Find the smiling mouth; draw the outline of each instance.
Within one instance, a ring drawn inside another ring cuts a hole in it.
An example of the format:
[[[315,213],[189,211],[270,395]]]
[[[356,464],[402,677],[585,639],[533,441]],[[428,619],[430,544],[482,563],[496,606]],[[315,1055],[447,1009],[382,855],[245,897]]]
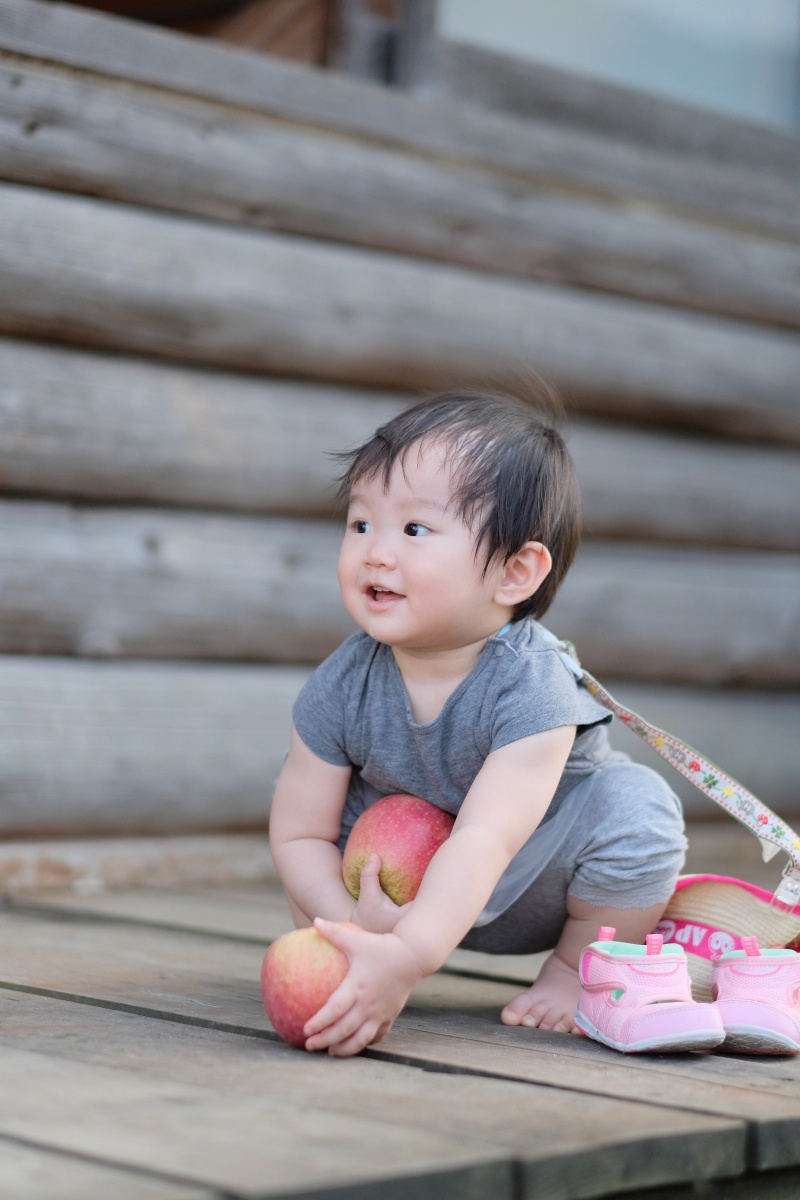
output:
[[[389,589],[373,586],[367,587],[367,595],[372,601],[377,603],[386,602],[402,599],[402,595]]]

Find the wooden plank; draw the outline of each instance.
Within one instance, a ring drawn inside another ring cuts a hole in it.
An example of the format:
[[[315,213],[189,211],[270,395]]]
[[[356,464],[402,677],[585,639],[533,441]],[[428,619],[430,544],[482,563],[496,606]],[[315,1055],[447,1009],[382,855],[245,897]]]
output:
[[[683,547],[675,548],[596,541],[585,544],[544,621],[554,632],[574,642],[588,669],[602,676],[720,685],[796,686],[800,679],[800,556],[717,552]],[[767,624],[760,635],[755,625],[763,614]]]
[[[281,1098],[289,1110],[333,1111],[339,1118],[354,1117],[355,1125],[344,1141],[355,1158],[361,1149],[356,1141],[367,1111],[371,1120],[407,1135],[413,1155],[413,1138],[423,1132],[472,1149],[472,1154],[494,1150],[498,1164],[514,1162],[524,1181],[513,1194],[521,1200],[560,1200],[604,1195],[622,1185],[643,1187],[674,1178],[706,1178],[737,1173],[742,1167],[741,1122],[658,1108],[494,1080],[418,1071],[365,1058],[335,1062],[251,1039],[183,1026],[179,1033],[164,1022],[125,1016],[113,1011],[31,997],[26,1021],[8,993],[0,998],[0,1011],[9,1016],[15,1046],[50,1055],[45,1030],[70,1030],[67,1048],[55,1050],[56,1069],[65,1064],[105,1068],[121,1061],[138,1082],[165,1079],[224,1099]],[[414,1166],[413,1156],[405,1170],[375,1182],[367,1195],[433,1197],[457,1195],[480,1200],[490,1192],[477,1190],[480,1180],[461,1179],[462,1192],[456,1192],[445,1171],[417,1180],[408,1178]],[[686,1135],[685,1153],[675,1154],[675,1146]],[[506,1195],[507,1180],[502,1175],[494,1180]],[[219,1117],[224,1130],[228,1120],[222,1110]],[[10,1031],[0,1037],[11,1044]]]
[[[500,1006],[513,994],[514,984],[502,986],[478,979],[466,980],[440,974],[422,982],[386,1040],[366,1057],[536,1083],[580,1093],[651,1103],[691,1114],[707,1113],[746,1121],[759,1152],[751,1165],[794,1166],[800,1157],[800,1105],[796,1093],[796,1063],[768,1064],[764,1072],[753,1072],[751,1062],[720,1067],[705,1056],[638,1058],[634,1072],[617,1054],[585,1039],[502,1026],[496,1017]],[[60,922],[12,911],[0,917],[6,955],[2,976],[7,986],[89,998],[129,1011],[182,1018],[220,1030],[263,1032],[267,1025],[258,993],[257,972],[260,952],[252,945],[126,925],[124,938],[113,924],[70,920],[68,945]]]
[[[169,928],[218,933],[237,938],[254,939],[263,944],[292,928],[292,919],[276,872],[251,877],[220,866],[217,876],[208,860],[214,852],[223,860],[227,843],[229,856],[245,857],[246,836],[218,835],[202,838],[122,839],[96,842],[40,844],[40,853],[55,861],[79,850],[83,862],[95,846],[115,860],[139,862],[139,870],[126,875],[124,865],[104,878],[90,875],[67,888],[68,878],[53,876],[37,883],[22,876],[0,876],[5,892],[14,893],[20,906],[66,911]],[[707,812],[708,820],[691,819],[686,827],[689,844],[685,872],[733,876],[774,892],[785,864],[781,855],[764,864],[752,833],[734,820]],[[493,955],[456,949],[447,962],[447,970],[528,984],[537,976],[545,954],[521,955]],[[184,844],[199,845],[207,851],[203,867],[190,874],[148,873],[147,865],[160,847],[169,862],[185,853]],[[28,844],[35,854],[37,843],[6,844],[0,851],[3,859],[22,853]],[[251,836],[251,840],[263,850],[263,839]]]
[[[356,445],[413,399],[384,393],[197,370],[134,359],[89,354],[48,345],[0,338],[0,475],[4,490],[100,499],[138,501],[294,515],[330,515],[337,471],[328,452]]]
[[[230,939],[253,942],[263,950],[268,943],[295,927],[281,884],[274,879],[268,883],[248,887],[180,886],[139,886],[92,890],[51,887],[27,892],[9,886],[4,892],[14,901],[15,911],[29,913],[43,912],[53,917],[60,913],[69,913],[84,917],[178,931],[220,935]]]
[[[22,1144],[0,1137],[0,1191],[9,1200],[52,1200],[56,1196],[61,1200],[85,1200],[89,1197],[113,1196],[115,1200],[214,1200],[214,1193],[203,1188],[172,1183],[147,1176],[140,1171],[132,1172],[79,1159],[70,1154]]]
[[[264,829],[274,779],[288,743],[291,706],[308,673],[302,668],[77,661],[0,656],[0,827],[5,837],[171,834],[240,828]],[[607,678],[603,681],[613,694],[657,725],[688,741],[789,819],[798,812],[795,736],[800,718],[800,703],[795,693],[646,686]],[[610,730],[614,745],[659,770],[685,799],[687,810],[709,818],[717,808],[618,722]]]
[[[317,663],[356,628],[340,598],[335,571],[341,530],[336,523],[182,513],[161,510],[78,508],[59,504],[0,500],[0,652],[16,653]],[[800,680],[800,555],[729,552],[596,541],[584,545],[545,622],[555,633],[573,640],[588,668],[601,675],[697,684],[796,687]]]
[[[800,525],[795,516],[800,510],[800,462],[792,451],[659,432],[654,434],[623,424],[608,424],[580,419],[567,438],[581,485],[586,536],[593,537],[621,537],[779,550],[800,550]]]
[[[800,1171],[788,1170],[749,1175],[740,1179],[704,1184],[702,1193],[705,1200],[794,1200],[800,1189]],[[679,1185],[678,1187],[664,1189],[652,1195],[652,1200],[697,1200],[697,1191],[693,1185]],[[623,1192],[616,1196],[606,1200],[623,1200]]]
[[[748,163],[753,168],[779,172],[796,182],[800,165],[800,150],[791,130],[734,117],[703,107],[667,100],[652,93],[466,43],[443,39],[439,49],[440,83],[447,93],[465,102],[478,104],[525,119],[545,119],[557,125],[627,140],[646,146],[652,145]]]
[[[73,509],[62,505],[0,501],[0,562],[5,584],[0,601],[0,650],[14,652],[183,659],[266,660],[292,662],[318,662],[355,629],[338,595],[336,568],[340,530],[336,524],[142,510]],[[41,579],[37,559],[41,553],[50,582]],[[37,549],[28,541],[42,539]]]
[[[285,913],[266,910],[263,941],[252,935],[227,936],[211,913],[210,899],[203,901],[207,926],[201,930],[176,929],[139,921],[120,913],[69,909],[66,905],[28,900],[8,901],[0,914],[0,928],[8,937],[8,961],[0,972],[0,987],[30,989],[63,999],[82,999],[107,1004],[125,1011],[223,1030],[274,1038],[262,1004],[259,980],[261,965],[268,941],[286,930]],[[493,1022],[519,987],[516,981],[464,976],[453,970],[429,976],[415,988],[411,1001],[414,1013],[432,1012],[449,1020],[453,1013],[469,1011]],[[27,937],[31,964],[24,964],[23,941]]]
[[[25,0],[4,0],[0,9],[0,46],[10,52],[61,63],[251,108],[264,113],[463,160],[494,166],[545,182],[556,180],[596,193],[668,203],[690,212],[712,214],[756,228],[796,236],[800,229],[795,176],[797,153],[792,137],[766,136],[760,160],[742,168],[730,143],[713,137],[686,138],[680,146],[643,146],[619,137],[595,136],[548,121],[520,120],[489,113],[474,106],[427,96],[423,101],[333,73],[318,72],[187,38],[55,5],[43,5]],[[745,124],[742,139],[742,158],[752,154],[752,133]]]
[[[0,61],[0,151],[3,178],[263,228],[340,241],[477,267],[495,272],[616,293],[795,328],[800,327],[800,248],[792,244],[690,221],[655,210],[522,181],[517,176],[468,167],[340,137],[148,88],[122,88],[102,79]]]
[[[477,1198],[479,1187],[497,1189],[499,1196],[510,1198],[510,1169],[493,1148],[441,1136],[437,1132],[394,1127],[371,1116],[341,1115],[308,1102],[290,1104],[283,1096],[220,1094],[213,1086],[189,1087],[163,1077],[147,1078],[117,1066],[90,1065],[6,1046],[1,1054],[7,1087],[0,1101],[0,1129],[7,1136],[31,1139],[62,1151],[207,1186],[245,1197],[285,1197],[306,1191],[323,1196],[340,1196],[344,1188],[372,1185],[368,1195],[377,1195],[378,1185],[399,1176],[412,1188],[415,1179],[443,1175],[443,1195],[454,1198],[456,1181]]]
[[[740,689],[722,690],[709,687],[683,688],[608,679],[602,680],[614,697],[649,721],[695,748],[791,822],[797,823],[800,812],[797,784],[797,755],[794,733],[800,720],[800,696],[795,692],[774,692]],[[619,721],[613,721],[610,732],[612,744],[662,774],[681,799],[687,814],[708,819],[728,820],[724,813],[710,800]],[[756,840],[751,836],[754,861],[759,857]],[[776,862],[785,867],[782,854]]]
[[[47,886],[34,890],[19,890],[20,885],[10,881],[5,887],[16,894],[16,909],[24,911],[70,912],[107,920],[122,921],[168,929],[220,934],[238,939],[255,941],[262,946],[292,929],[294,925],[282,888],[277,879],[251,887],[215,887],[210,876],[207,886],[182,886],[178,883],[144,887],[110,882],[111,889],[81,885],[69,889]],[[454,975],[479,977],[504,983],[514,981],[526,985],[537,977],[546,953],[526,955],[493,955],[456,949],[449,957],[443,971]]]
[[[203,886],[126,887],[124,883],[112,890],[102,889],[45,887],[37,890],[19,890],[19,885],[7,884],[8,893],[13,893],[16,911],[67,912],[107,920],[153,926],[157,928],[220,934],[241,940],[255,941],[262,946],[292,929],[294,925],[280,882],[275,879],[246,888]],[[504,983],[510,980],[526,985],[536,978],[546,954],[518,955],[491,955],[472,951],[454,950],[442,971],[461,976],[475,976]]]
[[[300,669],[223,666],[87,663],[53,659],[0,658],[0,794],[2,798],[0,825],[5,836],[108,834],[181,833],[209,830],[265,830],[272,785],[288,743],[291,704],[307,674]]]
[[[202,885],[241,885],[275,879],[275,870],[265,834],[261,832],[248,834],[217,833],[200,835],[104,838],[0,841],[0,892],[15,890],[51,893],[52,889],[69,888],[71,895],[103,893],[107,888],[132,887],[186,887]]]
[[[475,1016],[451,1015],[446,1038],[439,1035],[428,1014],[409,1011],[398,1021],[376,1053],[409,1063],[434,1065],[484,1074],[614,1095],[623,1087],[626,1098],[656,1096],[660,1104],[721,1114],[735,1111],[751,1120],[751,1166],[759,1171],[797,1165],[800,1149],[798,1134],[797,1076],[794,1059],[782,1079],[759,1059],[756,1072],[751,1058],[735,1062],[718,1055],[659,1056],[626,1056],[620,1070],[617,1053],[585,1038],[489,1025]]]
[[[315,516],[330,515],[336,469],[329,451],[355,446],[414,399],[385,393],[190,369],[141,360],[84,353],[55,346],[0,338],[0,477],[7,492]],[[568,439],[580,480],[589,535],[707,543],[800,552],[800,460],[795,450],[673,435],[583,419],[567,426]]]
[[[497,279],[459,268],[402,261],[381,254],[222,227],[7,184],[0,193],[0,271],[5,275],[0,331],[249,370],[404,389],[480,383],[534,366],[571,394],[580,409],[693,425],[761,439],[800,442],[800,411],[794,382],[800,373],[800,341],[793,334],[530,282]]]
[[[170,928],[220,933],[232,937],[258,940],[262,944],[293,928],[288,906],[275,871],[252,882],[229,866],[227,876],[222,863],[216,875],[208,861],[215,847],[230,844],[230,858],[245,837],[219,836],[200,838],[133,839],[108,841],[105,853],[113,860],[140,862],[138,874],[118,868],[104,879],[91,874],[66,888],[69,878],[52,876],[37,883],[18,875],[0,875],[4,890],[15,894],[22,907],[41,907]],[[691,819],[686,827],[689,843],[685,873],[707,873],[737,877],[774,892],[786,862],[781,854],[764,864],[757,843],[748,829],[724,815],[706,811],[706,820]],[[545,954],[521,955],[493,955],[456,949],[447,961],[447,970],[489,978],[530,983],[537,976]],[[148,873],[146,860],[152,860],[159,842],[163,844],[163,857],[169,862],[179,857],[183,843],[206,843],[205,878],[201,869],[171,876],[168,871]],[[42,845],[41,854],[59,862],[60,842]],[[0,846],[0,863],[15,852],[14,845]],[[95,843],[78,843],[84,861]],[[19,843],[15,850],[21,855],[28,843]],[[67,843],[62,855],[67,858],[71,844]]]

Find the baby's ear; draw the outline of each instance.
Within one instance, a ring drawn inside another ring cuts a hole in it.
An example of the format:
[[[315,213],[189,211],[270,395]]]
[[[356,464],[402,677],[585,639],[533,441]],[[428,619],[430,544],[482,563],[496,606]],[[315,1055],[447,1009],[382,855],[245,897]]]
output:
[[[526,600],[535,593],[550,572],[552,565],[552,559],[549,551],[542,543],[529,541],[506,562],[494,599],[498,603],[512,608]]]

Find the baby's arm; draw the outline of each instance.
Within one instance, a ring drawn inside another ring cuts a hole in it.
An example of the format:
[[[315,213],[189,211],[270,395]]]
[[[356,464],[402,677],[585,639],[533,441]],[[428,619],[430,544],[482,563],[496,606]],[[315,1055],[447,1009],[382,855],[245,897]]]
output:
[[[462,806],[450,838],[440,847],[429,865],[416,899],[396,924],[393,932],[380,936],[358,930],[342,930],[321,921],[320,931],[348,954],[352,967],[342,985],[306,1027],[309,1049],[327,1048],[333,1054],[353,1054],[383,1035],[402,1008],[411,990],[420,979],[438,969],[472,926],[510,860],[539,824],[552,798],[574,739],[575,727],[564,727],[519,740],[493,752],[487,759]]]
[[[349,921],[352,917],[355,902],[343,883],[341,855],[337,847],[343,810],[352,768],[328,763],[312,752],[292,728],[290,748],[276,784],[270,815],[270,846],[281,880],[300,923],[308,923],[318,914],[335,921]]]
[[[369,857],[361,875],[361,893],[357,903],[344,886],[342,875],[342,859],[337,845],[351,769],[327,763],[311,751],[293,728],[289,753],[277,781],[270,818],[270,844],[277,868],[291,905],[296,924],[307,926],[316,915],[340,922],[352,921],[373,932],[386,932],[392,930],[408,906],[399,907],[382,891],[378,878],[380,860],[376,854]]]

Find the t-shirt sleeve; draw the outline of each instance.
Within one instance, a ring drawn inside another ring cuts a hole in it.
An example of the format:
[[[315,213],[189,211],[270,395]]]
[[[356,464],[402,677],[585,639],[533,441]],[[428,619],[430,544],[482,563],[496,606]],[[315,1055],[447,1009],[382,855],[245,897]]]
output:
[[[574,725],[582,729],[611,721],[611,714],[594,699],[585,687],[580,684],[554,649],[518,655],[492,705],[491,724],[491,751],[525,737],[559,727]]]
[[[317,668],[303,686],[293,705],[292,716],[294,725],[302,741],[319,757],[332,764],[344,766],[352,765],[346,749],[345,722],[349,691],[359,673],[358,666],[361,635],[355,634],[344,643]]]

